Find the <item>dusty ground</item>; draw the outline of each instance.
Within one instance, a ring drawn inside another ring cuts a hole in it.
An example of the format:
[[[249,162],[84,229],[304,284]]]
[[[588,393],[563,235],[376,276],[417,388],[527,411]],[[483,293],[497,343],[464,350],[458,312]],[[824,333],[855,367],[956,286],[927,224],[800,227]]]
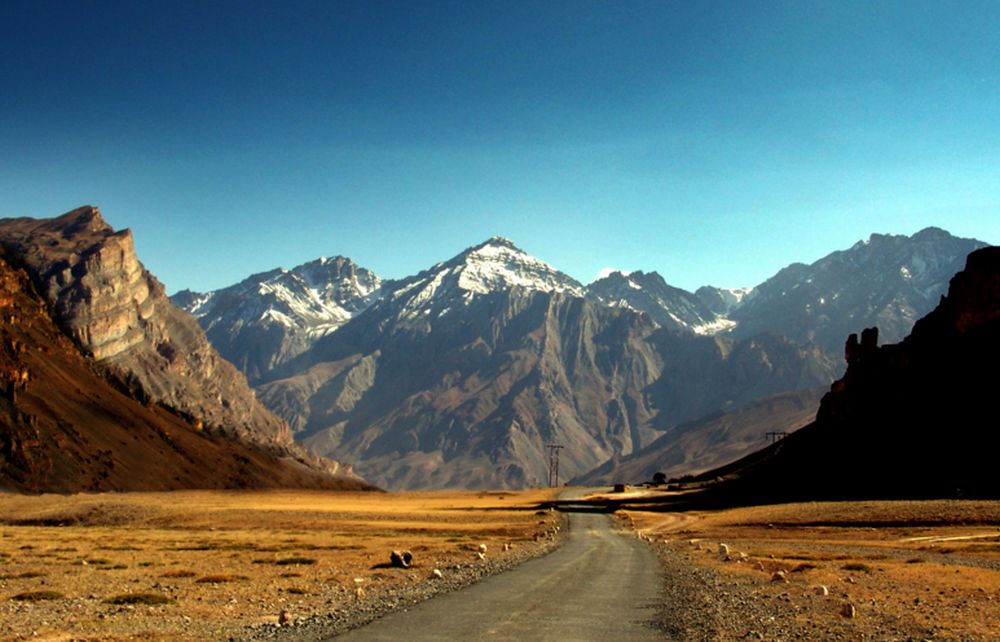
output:
[[[210,640],[247,637],[248,625],[275,624],[283,610],[294,619],[365,607],[365,602],[414,584],[438,582],[430,576],[435,567],[444,571],[446,583],[453,570],[526,554],[524,550],[537,547],[562,519],[552,512],[537,513],[529,507],[552,497],[551,491],[434,493],[190,492],[48,496],[0,495],[0,640]],[[413,569],[386,568],[392,549],[408,549],[415,556]],[[486,545],[486,562],[477,555],[480,543]]]
[[[714,512],[662,513],[631,510],[622,512],[622,521],[656,544],[670,573],[691,578],[686,593],[703,592],[702,599],[677,595],[680,604],[703,613],[677,629],[685,639],[751,639],[1000,640],[1000,501],[944,501],[807,503],[733,509]],[[720,543],[728,546],[728,555],[720,554]]]

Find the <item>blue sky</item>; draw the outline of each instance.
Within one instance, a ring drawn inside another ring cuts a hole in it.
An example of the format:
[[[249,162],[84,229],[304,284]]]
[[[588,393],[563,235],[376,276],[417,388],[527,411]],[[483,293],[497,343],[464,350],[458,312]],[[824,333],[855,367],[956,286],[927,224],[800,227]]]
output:
[[[657,271],[677,287],[755,285],[792,261],[810,262],[876,232],[910,234],[930,224],[996,244],[1000,236],[1000,8],[995,2],[587,2],[125,2],[5,1],[0,10],[0,216],[52,217],[82,204],[97,204],[112,226],[133,228],[140,257],[169,290],[217,288],[278,265],[289,267],[322,255],[345,255],[385,277],[404,277],[498,233],[585,283],[605,267]]]

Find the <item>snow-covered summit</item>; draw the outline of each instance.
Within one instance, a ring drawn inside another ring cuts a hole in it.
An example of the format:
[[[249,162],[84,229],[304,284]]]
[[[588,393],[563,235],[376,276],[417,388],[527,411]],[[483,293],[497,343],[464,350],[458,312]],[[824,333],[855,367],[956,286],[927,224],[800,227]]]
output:
[[[322,334],[338,327],[369,305],[378,296],[381,280],[377,275],[357,266],[345,257],[338,256],[333,258],[322,257],[291,269],[281,268],[253,275],[235,285],[206,293],[182,292],[174,296],[175,303],[200,319],[208,319],[203,324],[208,331],[215,323],[243,324],[262,322],[277,323],[318,334]]]
[[[378,276],[343,257],[337,256],[332,258],[322,257],[291,269],[281,268],[253,275],[235,285],[205,293],[182,291],[171,297],[174,303],[194,315],[222,355],[245,371],[253,382],[281,363],[308,349],[317,339],[337,329],[372,304],[379,297],[382,281]]]
[[[385,298],[399,307],[399,316],[414,318],[420,315],[441,315],[467,303],[477,296],[517,289],[542,292],[556,292],[571,296],[583,297],[584,289],[580,283],[541,260],[526,253],[506,238],[495,236],[480,244],[469,248],[450,260],[436,265],[414,276],[385,285]]]
[[[447,264],[458,276],[457,286],[468,291],[482,293],[515,287],[520,287],[547,292],[556,291],[576,296],[583,296],[583,288],[579,283],[543,261],[528,254],[518,248],[509,240],[495,235],[487,241],[464,252]]]

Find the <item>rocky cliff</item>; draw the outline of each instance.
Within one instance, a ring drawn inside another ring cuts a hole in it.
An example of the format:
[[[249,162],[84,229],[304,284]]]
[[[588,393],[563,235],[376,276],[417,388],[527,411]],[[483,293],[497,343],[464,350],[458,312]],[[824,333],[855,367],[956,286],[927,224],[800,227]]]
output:
[[[180,412],[204,426],[264,444],[287,446],[292,442],[288,425],[262,406],[248,386],[245,377],[217,354],[194,319],[170,303],[161,284],[146,270],[136,256],[130,230],[114,231],[102,218],[97,208],[85,206],[53,219],[0,219],[0,244],[26,267],[51,309],[55,319],[85,353],[119,372],[135,393]]]
[[[206,429],[161,405],[137,400],[115,371],[82,354],[78,346],[52,320],[48,303],[39,295],[25,270],[11,266],[7,259],[17,262],[19,257],[4,256],[0,250],[0,490],[27,492],[80,492],[158,490],[190,488],[276,488],[363,489],[369,486],[349,475],[337,475],[334,467],[324,469],[318,460],[297,457],[291,452],[252,444]]]

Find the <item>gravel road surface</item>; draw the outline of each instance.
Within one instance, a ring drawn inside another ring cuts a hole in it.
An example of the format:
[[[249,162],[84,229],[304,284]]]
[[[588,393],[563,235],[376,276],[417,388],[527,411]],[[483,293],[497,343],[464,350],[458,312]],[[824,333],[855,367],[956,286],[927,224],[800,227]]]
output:
[[[409,640],[593,640],[597,641],[664,640],[664,632],[655,626],[662,583],[660,564],[651,549],[641,540],[617,534],[606,514],[574,512],[571,516],[566,544],[547,556],[527,562],[508,572],[492,577],[461,591],[444,595],[388,616],[337,637],[337,641]]]

